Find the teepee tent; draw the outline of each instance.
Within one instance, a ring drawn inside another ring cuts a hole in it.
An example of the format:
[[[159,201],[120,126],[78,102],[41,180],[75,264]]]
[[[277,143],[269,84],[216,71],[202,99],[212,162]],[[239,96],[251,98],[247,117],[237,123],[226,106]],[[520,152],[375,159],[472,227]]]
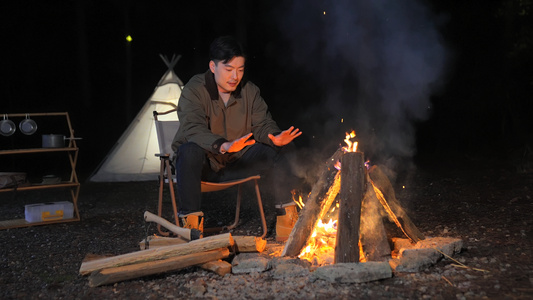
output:
[[[171,61],[162,55],[160,56],[169,68],[160,80],[151,96],[106,157],[90,178],[89,180],[97,182],[128,181],[138,181],[157,180],[160,163],[159,158],[154,155],[159,152],[159,149],[153,115],[153,111],[163,112],[176,108],[177,106],[183,83],[172,70],[181,56],[173,56]],[[177,114],[160,115],[159,119],[164,120],[178,120]]]

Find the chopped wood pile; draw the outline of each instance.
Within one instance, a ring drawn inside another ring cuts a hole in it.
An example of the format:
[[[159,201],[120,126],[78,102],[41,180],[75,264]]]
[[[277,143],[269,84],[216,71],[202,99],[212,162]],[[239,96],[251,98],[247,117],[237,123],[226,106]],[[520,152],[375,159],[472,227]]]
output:
[[[221,275],[231,272],[231,264],[223,260],[236,253],[251,252],[261,252],[265,250],[266,240],[253,236],[233,236],[229,233],[226,233],[189,241],[178,237],[174,238],[162,237],[149,237],[138,244],[142,250],[110,257],[97,257],[89,254],[83,262],[79,270],[79,275],[88,276],[90,286],[94,287],[155,274],[173,271],[193,266],[197,266]]]

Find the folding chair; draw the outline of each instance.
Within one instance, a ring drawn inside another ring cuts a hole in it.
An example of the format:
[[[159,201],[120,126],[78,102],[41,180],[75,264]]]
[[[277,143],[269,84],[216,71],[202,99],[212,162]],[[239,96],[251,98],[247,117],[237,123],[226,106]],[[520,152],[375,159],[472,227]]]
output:
[[[162,217],[162,204],[164,188],[164,183],[168,183],[169,190],[174,216],[175,224],[179,226],[178,210],[176,200],[173,175],[172,172],[173,167],[171,163],[172,151],[171,146],[173,139],[179,127],[179,120],[168,121],[158,120],[158,115],[165,115],[171,113],[177,113],[175,109],[163,112],[153,111],[160,152],[156,154],[160,159],[159,189],[158,210],[158,216]],[[241,198],[242,200],[242,184],[250,181],[254,181],[256,197],[261,219],[263,230],[262,239],[267,235],[267,227],[258,182],[260,175],[256,175],[245,178],[222,182],[211,182],[201,181],[201,193],[219,191],[227,189],[236,185],[238,189],[234,222],[228,226],[212,228],[205,228],[203,232],[219,232],[225,230],[230,230],[236,227],[239,221]],[[167,236],[171,233],[162,230],[161,226],[158,224],[158,230],[160,234]]]

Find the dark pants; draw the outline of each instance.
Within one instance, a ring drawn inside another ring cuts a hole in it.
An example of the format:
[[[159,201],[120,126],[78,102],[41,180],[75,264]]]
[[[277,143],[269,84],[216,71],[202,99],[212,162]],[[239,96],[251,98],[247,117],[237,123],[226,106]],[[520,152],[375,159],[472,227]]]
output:
[[[198,211],[201,211],[201,181],[221,182],[231,180],[243,178],[254,175],[263,175],[267,174],[271,178],[272,190],[276,202],[280,204],[290,202],[292,198],[291,194],[291,190],[297,187],[299,180],[292,173],[285,157],[284,152],[267,145],[259,143],[253,145],[237,160],[226,165],[222,170],[215,172],[210,168],[206,150],[194,143],[187,143],[180,146],[177,152],[176,168],[178,206],[180,215]]]

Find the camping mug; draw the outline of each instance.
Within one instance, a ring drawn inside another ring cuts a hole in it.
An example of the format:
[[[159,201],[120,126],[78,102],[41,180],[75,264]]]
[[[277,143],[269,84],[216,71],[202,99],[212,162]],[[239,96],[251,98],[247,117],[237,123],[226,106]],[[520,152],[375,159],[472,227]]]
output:
[[[16,126],[15,123],[7,118],[7,113],[6,115],[5,113],[4,118],[1,122],[0,120],[0,134],[4,136],[9,136],[13,134],[16,130]]]
[[[29,114],[27,114],[26,117],[26,119],[22,120],[19,124],[19,128],[23,134],[27,135],[31,135],[36,132],[37,128],[37,125],[35,121],[29,118]]]

